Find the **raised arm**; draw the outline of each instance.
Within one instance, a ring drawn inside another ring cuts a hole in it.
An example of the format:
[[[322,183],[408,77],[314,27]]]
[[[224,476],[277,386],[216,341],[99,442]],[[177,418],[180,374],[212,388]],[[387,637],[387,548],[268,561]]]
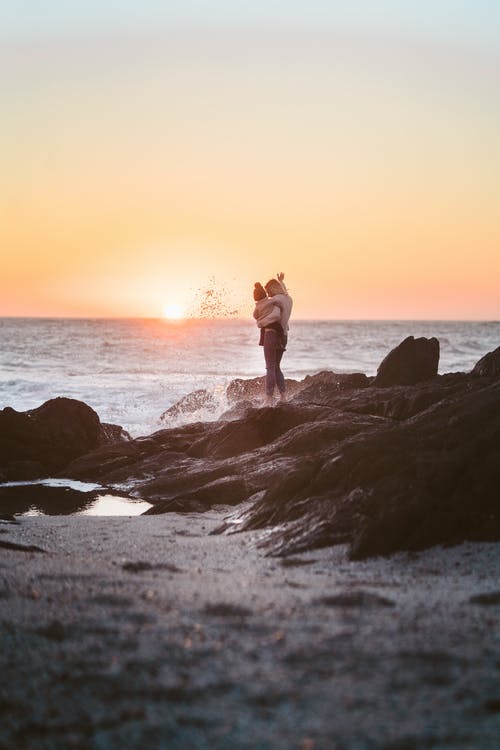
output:
[[[284,282],[285,275],[284,272],[278,272],[277,274],[277,278],[280,283],[282,286],[285,294],[288,294],[288,291],[286,286]]]
[[[293,305],[293,301],[285,285],[284,280],[285,275],[284,272],[278,272],[277,277],[279,283],[283,291],[281,294],[277,294],[273,297],[273,301],[280,306],[282,311],[281,322],[284,331],[287,332],[289,328],[289,321]]]

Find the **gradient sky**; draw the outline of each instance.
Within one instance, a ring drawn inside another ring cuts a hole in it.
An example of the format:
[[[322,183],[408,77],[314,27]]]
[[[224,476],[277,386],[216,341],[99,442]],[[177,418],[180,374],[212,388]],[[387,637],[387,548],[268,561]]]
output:
[[[185,307],[214,277],[246,315],[250,310],[253,283],[284,269],[294,300],[297,318],[500,318],[500,4],[491,0],[390,1],[256,0],[249,3],[186,0],[166,3],[153,0],[19,0],[0,9],[0,315],[159,316],[170,301]]]

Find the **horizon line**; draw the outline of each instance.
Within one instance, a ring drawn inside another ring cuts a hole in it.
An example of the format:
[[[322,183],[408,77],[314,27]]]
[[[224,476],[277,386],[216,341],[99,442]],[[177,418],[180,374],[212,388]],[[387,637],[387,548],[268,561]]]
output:
[[[252,316],[218,317],[188,317],[177,319],[171,319],[161,316],[113,316],[56,315],[0,315],[0,320],[63,320],[86,321],[90,320],[111,321],[136,321],[151,320],[178,325],[190,322],[244,322],[253,321]],[[391,318],[383,317],[361,318],[351,317],[347,318],[305,317],[301,318],[294,318],[292,322],[302,323],[313,322],[427,322],[488,323],[500,323],[500,318],[470,318],[452,317],[448,318],[434,317],[425,318],[415,317],[397,317]]]

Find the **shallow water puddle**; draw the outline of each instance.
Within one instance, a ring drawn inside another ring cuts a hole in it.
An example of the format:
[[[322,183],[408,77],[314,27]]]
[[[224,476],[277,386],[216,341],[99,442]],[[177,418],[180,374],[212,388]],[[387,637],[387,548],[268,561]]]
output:
[[[82,515],[111,516],[123,516],[140,515],[153,506],[149,502],[133,499],[125,498],[109,494],[104,494],[98,496],[92,505],[88,509],[81,512]]]
[[[20,515],[85,515],[108,516],[132,516],[142,514],[152,506],[147,502],[114,494],[97,484],[64,479],[46,479],[22,482],[9,482],[0,484],[0,513]]]

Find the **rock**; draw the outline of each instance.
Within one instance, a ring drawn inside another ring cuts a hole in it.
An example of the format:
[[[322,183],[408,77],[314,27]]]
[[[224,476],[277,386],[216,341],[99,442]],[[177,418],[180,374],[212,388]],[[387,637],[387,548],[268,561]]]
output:
[[[435,338],[421,338],[415,339],[412,335],[405,339],[384,358],[379,367],[372,385],[376,387],[384,387],[396,385],[408,385],[427,380],[436,376],[438,371],[439,357],[439,341]]]
[[[467,540],[500,541],[500,509],[498,505],[498,488],[500,481],[500,411],[497,407],[500,396],[500,382],[471,392],[470,382],[461,395],[440,402],[413,418],[359,433],[315,455],[273,485],[249,508],[236,515],[235,521],[237,530],[267,528],[271,529],[264,543],[271,554],[289,554],[339,543],[349,543],[351,559],[361,559],[376,555],[388,555],[400,550],[416,550],[439,544],[455,544]]]
[[[243,418],[246,414],[248,410],[255,407],[255,401],[251,401],[250,399],[243,399],[243,400],[235,402],[233,406],[225,411],[220,415],[219,420],[224,421],[231,421]]]
[[[73,459],[100,445],[119,439],[118,432],[122,428],[108,426],[104,429],[96,412],[83,402],[67,398],[56,398],[46,402],[38,408],[24,412],[18,412],[8,406],[0,411],[0,454],[1,472],[10,480],[22,480],[51,475],[59,471]]]
[[[160,430],[147,437],[140,437],[130,441],[105,445],[72,461],[64,470],[64,477],[86,481],[97,481],[110,485],[117,482],[140,480],[144,481],[147,477],[157,476],[167,467],[175,466],[183,458],[193,442],[212,428],[213,423],[191,423],[177,428]]]
[[[225,458],[251,451],[273,441],[281,435],[299,424],[317,419],[321,415],[321,411],[314,407],[293,408],[290,404],[285,403],[273,408],[269,407],[265,408],[248,410],[244,418],[236,422],[224,423],[216,426],[205,436],[193,443],[188,452],[189,456],[198,457]]]
[[[484,377],[496,377],[500,376],[500,346],[497,349],[487,354],[479,360],[471,371],[472,375]]]
[[[253,402],[257,399],[263,399],[265,392],[265,376],[248,379],[233,379],[226,389],[226,396],[229,403],[243,400],[249,400]],[[285,378],[285,384],[287,395],[289,398],[301,388],[301,382],[293,379]]]
[[[236,505],[248,497],[248,488],[243,478],[230,476],[216,479],[188,492],[176,495],[170,499],[163,500],[146,511],[143,515],[154,515],[169,512],[181,512],[204,511],[209,509],[215,505]]]
[[[99,482],[106,485],[126,484],[131,495],[153,502],[151,513],[204,511],[219,504],[235,505],[218,532],[227,533],[253,529],[266,529],[259,541],[269,555],[283,556],[337,544],[347,544],[353,560],[469,540],[500,541],[500,510],[497,503],[500,480],[500,379],[463,373],[435,374],[439,343],[422,339],[424,349],[434,351],[433,377],[417,383],[373,387],[370,379],[359,373],[341,375],[325,372],[301,380],[293,399],[274,408],[254,408],[251,397],[235,401],[231,421],[198,422],[159,431],[146,437],[103,444],[103,430],[95,414],[91,451],[75,458],[60,470],[65,477]],[[400,358],[400,370],[388,374],[399,381],[421,345],[410,338],[409,356]],[[40,440],[36,451],[15,460],[44,462],[46,444]],[[36,419],[4,409],[4,419],[27,419],[35,434]],[[254,381],[236,390],[248,395],[263,383]],[[381,378],[392,369],[380,367]]]
[[[293,400],[302,402],[311,403],[319,402],[323,403],[332,397],[339,395],[341,392],[356,389],[363,388],[370,384],[372,379],[368,378],[365,374],[359,373],[340,374],[329,371],[322,371],[314,375],[305,377]]]
[[[109,444],[126,441],[130,441],[132,439],[130,435],[122,426],[114,424],[101,422],[101,431],[100,444]]]
[[[205,389],[200,389],[188,394],[180,399],[163,413],[160,418],[163,422],[180,416],[193,414],[201,409],[214,410],[217,408],[218,404],[214,394]]]
[[[21,479],[24,481],[34,480],[44,476],[46,471],[43,465],[40,461],[30,460],[22,460],[20,461],[12,461],[8,466],[8,475],[11,480]],[[8,481],[7,476],[6,475],[3,481]]]
[[[291,401],[272,408],[248,408],[230,422],[197,423],[155,433],[148,437],[99,449],[73,462],[66,470],[67,475],[106,483],[127,482],[134,494],[155,504],[149,513],[202,511],[219,504],[237,504],[225,525],[225,532],[249,529],[268,529],[263,542],[269,554],[282,556],[340,543],[349,545],[351,558],[359,558],[463,540],[500,538],[500,526],[494,498],[499,481],[500,418],[497,407],[500,383],[462,373],[446,374],[414,385],[373,388],[365,376],[321,373],[304,380],[303,387]]]
[[[230,406],[219,418],[225,420],[231,420],[242,415],[247,408],[254,407],[265,398],[265,376],[249,379],[235,379],[231,381],[226,390],[226,400]],[[188,394],[180,399],[162,414],[160,418],[163,422],[185,415],[191,415],[202,409],[214,412],[222,405],[214,393],[205,389],[200,389]],[[294,380],[286,379],[285,381],[289,396],[293,395],[300,387],[300,383]]]

